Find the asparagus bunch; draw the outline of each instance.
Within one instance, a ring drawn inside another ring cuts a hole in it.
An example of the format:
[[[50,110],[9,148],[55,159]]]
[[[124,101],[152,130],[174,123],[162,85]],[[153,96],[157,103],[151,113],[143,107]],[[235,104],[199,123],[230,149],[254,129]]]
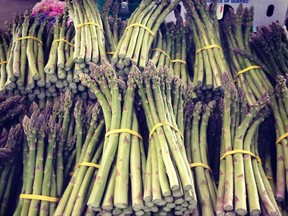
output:
[[[185,131],[185,145],[188,159],[196,183],[196,191],[198,202],[196,212],[201,215],[211,215],[215,214],[216,210],[216,185],[213,176],[212,171],[209,165],[207,145],[207,128],[210,117],[212,111],[215,106],[215,101],[211,101],[208,105],[202,104],[201,102],[197,102],[192,108],[190,104],[187,108],[186,106]]]
[[[55,18],[55,22],[50,30],[53,34],[53,38],[51,38],[51,42],[48,48],[49,52],[45,55],[49,56],[45,65],[44,70],[45,74],[44,85],[46,88],[46,96],[55,96],[64,91],[69,87],[75,93],[77,93],[77,84],[79,80],[78,76],[81,70],[77,70],[77,68],[74,64],[73,58],[74,52],[74,25],[72,22],[67,26],[68,17],[68,13],[66,9],[63,14],[59,15]]]
[[[244,49],[247,55],[253,56],[249,53],[252,53],[249,41],[252,30],[252,26],[254,11],[253,7],[249,8],[243,8],[242,3],[237,9],[236,14],[231,10],[228,11],[221,26],[223,30],[224,38],[228,44],[229,50],[229,54],[228,54],[231,58],[231,69],[233,76],[236,80],[238,86],[239,86],[244,90],[248,104],[253,106],[259,98],[268,91],[273,88],[271,82],[269,81],[268,74],[266,74],[267,70],[264,71],[263,64],[256,61],[256,63],[240,54],[241,54]]]
[[[193,33],[193,37],[196,49],[193,77],[193,84],[197,98],[207,99],[210,100],[223,95],[222,86],[222,77],[224,73],[229,71],[228,65],[223,53],[220,39],[220,35],[216,13],[217,1],[211,1],[208,7],[206,0],[201,0],[199,1],[183,1],[185,7],[187,11],[187,15],[186,17],[187,23]]]
[[[77,142],[78,144],[80,137],[83,141],[83,145],[76,145],[76,151],[71,154],[76,154],[75,161],[76,161],[74,171],[72,175],[71,179],[64,192],[57,208],[54,215],[91,215],[95,215],[91,212],[88,214],[87,209],[87,200],[89,197],[93,185],[89,183],[94,180],[97,174],[97,165],[101,160],[103,149],[104,142],[103,141],[103,134],[105,126],[102,114],[100,108],[98,103],[91,106],[90,112],[85,114],[85,118],[87,118],[89,124],[85,126],[83,119],[82,122],[82,127],[76,125],[77,137]],[[75,112],[75,118],[83,117],[77,112]],[[84,135],[82,131],[87,131],[85,137]],[[70,154],[66,156],[71,157]],[[90,165],[84,165],[88,163]]]
[[[256,32],[251,35],[250,42],[252,48],[256,53],[257,57],[263,62],[275,80],[276,75],[285,75],[288,70],[288,43],[287,34],[284,30],[282,26],[276,23],[272,23],[271,25],[267,26],[259,27]]]
[[[177,17],[177,23],[175,24],[172,22],[167,24],[163,23],[160,28],[154,41],[152,45],[151,57],[150,57],[157,67],[167,66],[170,70],[172,74],[182,79],[182,81],[185,87],[190,83],[190,77],[187,70],[186,61],[186,51],[187,53],[186,44],[186,30],[187,28],[183,26],[183,20],[178,11],[174,10]]]
[[[7,60],[8,56],[10,40],[11,39],[9,34],[2,32],[0,32],[0,92],[6,91],[5,90],[5,84],[7,79],[7,75],[6,66],[8,62]]]
[[[217,202],[216,211],[217,215],[223,215],[230,212],[239,215],[260,215],[264,209],[270,215],[277,215],[280,213],[272,190],[261,163],[258,151],[258,133],[259,125],[262,123],[269,112],[267,105],[269,98],[265,95],[248,111],[246,102],[242,92],[237,92],[231,81],[228,77],[228,75],[224,75],[225,80],[223,80],[225,93],[223,103],[223,118],[221,150],[220,173],[217,197]]]
[[[286,84],[286,81],[284,77],[279,75],[277,78],[277,84],[275,90],[275,92],[271,91],[270,93],[271,101],[271,107],[273,111],[275,119],[276,135],[276,145],[277,161],[276,184],[276,190],[275,194],[277,201],[284,203],[288,186],[287,181],[287,173],[285,170],[287,166],[286,160],[287,156],[286,143],[287,145],[287,136],[284,135],[287,133],[287,123],[288,105],[287,101],[288,91]]]
[[[194,180],[189,165],[186,153],[183,139],[184,129],[184,104],[183,85],[178,78],[172,79],[169,69],[165,68],[157,69],[152,61],[149,61],[142,74],[138,73],[136,80],[139,94],[141,98],[141,103],[144,111],[149,132],[149,144],[146,168],[144,179],[144,191],[143,198],[146,209],[143,211],[154,212],[160,212],[164,214],[171,211],[178,215],[191,213],[196,206],[197,201],[196,198]]]
[[[97,6],[93,0],[68,0],[66,1],[69,11],[69,15],[72,19],[74,23],[75,27],[75,41],[74,58],[74,62],[78,64],[81,70],[87,70],[86,65],[92,61],[97,64],[103,60],[107,58],[105,50],[105,41],[104,30],[102,21],[101,16],[97,8]]]
[[[152,45],[154,39],[160,26],[166,17],[178,4],[181,0],[177,0],[173,2],[164,0],[157,2],[149,0],[146,0],[141,2],[137,9],[133,13],[129,19],[127,25],[127,27],[116,48],[115,53],[112,58],[111,62],[116,65],[117,69],[122,69],[131,65],[131,61],[135,64],[140,66],[140,68],[144,68],[148,61],[150,49]]]
[[[100,68],[93,64],[90,65],[91,72],[93,75],[94,80],[84,74],[80,76],[82,84],[88,87],[96,96],[101,105],[103,112],[105,121],[106,131],[102,156],[99,169],[96,177],[92,185],[91,194],[87,194],[90,198],[80,205],[87,204],[93,211],[105,213],[122,214],[130,214],[135,211],[135,214],[144,214],[143,191],[143,174],[145,169],[146,161],[141,135],[139,133],[139,127],[134,107],[135,74],[140,72],[134,66],[129,75],[127,83],[127,87],[118,79],[114,70],[107,62],[103,62]],[[127,184],[131,185],[131,189],[123,191]]]
[[[0,214],[3,215],[11,215],[14,211],[17,198],[20,192],[19,190],[23,181],[18,181],[20,178],[21,170],[21,166],[20,166],[22,158],[20,153],[22,148],[22,129],[21,124],[17,124],[15,127],[11,127],[9,131],[5,129],[1,130],[0,141],[0,180],[1,184],[0,189],[0,201],[1,199]]]

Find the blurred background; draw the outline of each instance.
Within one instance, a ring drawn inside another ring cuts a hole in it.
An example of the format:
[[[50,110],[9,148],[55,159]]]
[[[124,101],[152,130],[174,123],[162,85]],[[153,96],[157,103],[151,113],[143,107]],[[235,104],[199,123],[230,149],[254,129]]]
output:
[[[12,22],[13,18],[14,15],[18,13],[23,13],[27,7],[33,8],[32,7],[38,2],[40,2],[40,0],[0,0],[0,29],[4,28],[4,22],[7,21]]]

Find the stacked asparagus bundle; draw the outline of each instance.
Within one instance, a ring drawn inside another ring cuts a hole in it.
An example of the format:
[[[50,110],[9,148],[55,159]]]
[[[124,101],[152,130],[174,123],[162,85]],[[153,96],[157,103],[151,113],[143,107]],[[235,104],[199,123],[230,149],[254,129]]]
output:
[[[222,137],[220,169],[220,174],[217,197],[217,202],[216,211],[217,215],[225,215],[225,213],[235,213],[238,215],[245,215],[249,213],[251,215],[259,215],[264,212],[269,215],[277,215],[280,213],[271,187],[261,164],[261,160],[258,153],[258,133],[259,125],[262,123],[269,112],[267,105],[269,98],[265,95],[247,112],[247,104],[244,97],[240,91],[240,98],[230,79],[228,79],[228,75],[223,75],[223,83],[225,83],[223,107],[223,116]]]
[[[223,95],[222,86],[222,82],[221,78],[224,72],[228,72],[229,68],[224,56],[220,41],[218,22],[216,15],[216,11],[217,1],[211,1],[208,7],[207,1],[203,0],[197,1],[182,1],[187,11],[187,15],[186,17],[187,23],[192,31],[195,45],[196,49],[193,78],[193,84],[197,98],[205,99],[210,100],[218,97]]]
[[[189,84],[190,80],[190,76],[189,76],[186,64],[186,52],[187,54],[186,45],[186,30],[187,28],[183,26],[183,20],[178,11],[175,9],[175,15],[176,13],[177,21],[175,25],[173,22],[167,24],[167,28],[165,23],[162,24],[159,30],[152,46],[151,58],[153,62],[157,65],[157,67],[163,66],[167,66],[170,70],[172,74],[176,76],[181,78],[183,83],[185,87]]]
[[[282,26],[276,23],[272,23],[271,25],[258,28],[256,32],[251,35],[250,43],[257,56],[265,65],[268,69],[272,76],[275,78],[277,74],[285,75],[288,71],[288,43],[287,34],[284,30]]]
[[[88,71],[85,65],[90,63],[91,61],[97,64],[98,63],[105,59],[107,59],[105,49],[105,40],[103,26],[101,17],[94,0],[68,0],[66,1],[69,11],[69,15],[72,19],[76,28],[75,33],[75,41],[74,58],[74,62],[78,64],[79,68],[85,72],[89,72]]]
[[[208,164],[207,137],[207,128],[211,112],[215,106],[215,101],[211,101],[208,105],[205,105],[198,101],[191,110],[190,106],[187,107],[185,122],[185,145],[188,159],[190,166],[193,171],[193,175],[195,179],[196,185],[196,192],[198,200],[198,204],[196,209],[194,210],[193,215],[211,215],[215,214],[216,210],[216,185],[214,181],[212,171]]]
[[[100,166],[95,179],[91,185],[91,193],[86,194],[88,201],[82,202],[81,206],[87,203],[92,210],[97,212],[102,211],[108,213],[112,213],[117,215],[122,213],[130,215],[133,211],[137,214],[143,214],[144,207],[142,195],[143,193],[143,174],[145,169],[146,161],[141,135],[139,133],[139,128],[134,107],[134,98],[135,84],[134,75],[137,69],[135,66],[129,74],[126,88],[117,78],[114,70],[105,60],[99,68],[92,63],[90,67],[94,80],[83,73],[80,77],[82,84],[88,87],[96,96],[101,105],[105,120],[106,132]],[[123,191],[123,188],[127,188],[127,184],[131,185],[130,189]]]
[[[245,50],[249,55],[252,51],[249,42],[250,35],[252,31],[253,13],[253,6],[249,9],[245,8],[244,10],[242,5],[239,5],[235,15],[232,10],[227,11],[224,21],[221,26],[224,32],[225,37],[224,38],[228,44],[229,48],[229,56],[231,56],[231,71],[233,71],[233,76],[236,79],[237,83],[244,91],[249,105],[254,105],[259,98],[268,91],[273,88],[266,74],[262,67],[262,64],[255,65],[255,63],[249,59],[239,55],[242,51],[240,50]]]
[[[2,215],[12,215],[13,211],[14,211],[17,198],[20,192],[21,181],[19,182],[21,171],[21,166],[20,166],[22,158],[20,153],[22,148],[22,129],[21,124],[17,124],[15,127],[11,127],[9,131],[5,129],[2,130],[0,136],[0,180],[1,184],[0,189],[0,202],[1,200],[0,213]]]
[[[145,184],[143,198],[147,211],[158,211],[162,214],[166,214],[171,211],[175,214],[179,215],[191,213],[196,206],[196,198],[194,180],[189,165],[186,153],[183,139],[184,129],[184,103],[183,86],[179,78],[172,79],[170,72],[168,68],[156,69],[152,61],[149,61],[142,74],[138,74],[136,81],[141,99],[142,105],[145,113],[147,126],[149,131],[149,145],[146,168],[144,179]]]
[[[111,62],[116,65],[118,69],[124,69],[124,67],[130,66],[132,62],[141,67],[139,68],[143,68],[147,65],[150,49],[154,39],[160,26],[166,17],[178,4],[181,0],[177,0],[173,2],[164,0],[157,2],[150,0],[146,0],[141,2],[141,3],[128,20],[127,27],[117,46],[115,53],[112,58]]]
[[[48,96],[57,94],[60,91],[65,91],[68,87],[74,92],[72,93],[77,93],[77,83],[79,83],[79,76],[78,76],[81,71],[74,64],[74,25],[72,22],[67,26],[68,18],[68,13],[66,9],[62,14],[57,16],[55,22],[53,26],[50,30],[53,36],[51,43],[47,51],[47,56],[48,58],[44,68],[45,74],[45,79],[46,95]]]
[[[6,69],[7,59],[9,49],[10,35],[7,34],[3,32],[0,32],[0,92],[3,92],[5,89],[5,85],[7,78],[7,73]]]

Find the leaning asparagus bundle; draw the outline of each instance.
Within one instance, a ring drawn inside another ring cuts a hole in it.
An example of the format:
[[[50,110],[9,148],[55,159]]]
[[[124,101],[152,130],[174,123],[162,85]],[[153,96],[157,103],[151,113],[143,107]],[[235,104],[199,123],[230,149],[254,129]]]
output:
[[[223,51],[220,42],[219,30],[218,25],[218,21],[216,15],[217,1],[211,1],[210,6],[207,5],[207,1],[203,0],[197,1],[183,1],[185,7],[187,11],[186,21],[189,26],[193,34],[193,37],[196,49],[193,78],[193,84],[196,94],[198,98],[205,98],[212,99],[216,96],[222,95],[222,82],[221,78],[224,72],[226,72],[229,70],[228,65],[224,57]]]
[[[76,126],[77,134],[77,143],[80,137],[82,138],[84,142],[81,148],[77,148],[76,153],[76,161],[74,171],[72,175],[71,179],[64,192],[57,208],[54,215],[84,215],[87,208],[87,200],[91,192],[92,184],[89,183],[94,179],[97,174],[98,165],[101,160],[102,153],[103,149],[103,135],[105,127],[103,117],[101,113],[99,108],[99,104],[94,104],[92,108],[91,112],[85,114],[85,117],[90,120],[85,129],[87,132],[85,138],[82,136],[80,128]]]
[[[149,132],[149,147],[147,159],[146,168],[144,179],[144,189],[143,198],[145,206],[144,211],[153,212],[160,212],[164,214],[171,211],[175,214],[180,215],[186,213],[191,213],[196,206],[196,200],[194,180],[190,169],[186,153],[183,139],[184,127],[183,107],[184,99],[183,91],[179,91],[181,88],[181,81],[177,78],[172,80],[170,72],[168,68],[157,69],[151,60],[149,61],[142,74],[138,73],[136,80],[140,97],[145,114]]]
[[[280,213],[272,190],[261,163],[258,151],[258,133],[259,125],[262,123],[269,112],[267,105],[269,98],[265,95],[247,112],[247,105],[244,97],[240,91],[240,98],[231,80],[229,80],[228,75],[223,75],[224,88],[223,115],[222,140],[220,166],[220,176],[217,197],[217,202],[216,211],[217,215],[223,215],[230,212],[239,215],[260,215],[263,209],[270,215],[277,215]]]
[[[124,69],[124,67],[130,66],[132,62],[141,67],[139,68],[144,68],[148,61],[150,49],[152,45],[155,36],[160,26],[168,14],[176,7],[180,0],[177,0],[173,2],[171,1],[162,0],[158,2],[149,0],[146,0],[141,2],[141,3],[128,20],[127,27],[117,46],[117,47],[112,59],[112,64],[116,64],[118,69]]]
[[[88,76],[83,74],[80,77],[82,84],[88,87],[96,96],[102,108],[105,121],[106,131],[102,156],[98,172],[96,178],[92,181],[91,194],[89,194],[89,199],[82,203],[76,202],[82,206],[87,204],[93,211],[105,213],[122,214],[132,214],[133,211],[136,214],[144,214],[143,191],[143,175],[145,168],[145,157],[141,134],[139,134],[139,127],[134,107],[135,74],[139,73],[138,69],[134,66],[128,76],[127,87],[123,86],[117,78],[115,71],[107,62],[103,62],[100,68],[93,64],[90,65],[91,72],[93,75],[94,81]],[[131,189],[123,191],[127,184],[131,185]]]
[[[274,92],[270,92],[271,103],[271,107],[273,111],[275,119],[276,135],[276,144],[277,160],[276,185],[276,193],[275,195],[278,202],[284,202],[285,200],[288,187],[287,180],[287,174],[285,170],[287,169],[287,156],[288,158],[287,151],[287,130],[288,124],[287,126],[288,114],[288,104],[287,100],[288,96],[288,90],[286,85],[286,81],[284,77],[279,75],[277,78],[277,84]]]
[[[20,167],[22,157],[20,153],[22,148],[22,128],[20,123],[15,126],[10,128],[9,132],[5,129],[3,129],[0,138],[0,180],[1,184],[0,189],[0,215],[12,215],[15,207],[16,202],[20,192],[19,190],[21,186],[21,181],[16,181],[20,179],[21,169],[21,165]]]
[[[272,89],[272,85],[269,80],[267,75],[263,69],[262,70],[262,65],[255,65],[255,63],[249,59],[239,55],[239,50],[244,50],[248,53],[251,53],[251,48],[249,42],[250,35],[252,30],[253,14],[253,6],[249,9],[245,8],[244,10],[242,5],[240,5],[237,10],[235,15],[232,9],[228,11],[221,26],[224,31],[225,38],[228,43],[231,60],[231,71],[232,71],[237,83],[244,91],[249,105],[254,105],[259,98],[268,91]]]
[[[72,19],[74,23],[75,27],[75,38],[74,61],[75,63],[79,64],[80,69],[85,70],[86,64],[89,64],[91,61],[97,64],[103,60],[107,59],[105,49],[104,31],[101,17],[96,5],[95,1],[91,0],[68,0],[66,1],[69,11],[69,15]]]
[[[285,75],[288,71],[288,39],[286,33],[281,25],[276,23],[272,23],[271,25],[258,28],[256,32],[251,35],[250,43],[257,56],[265,65],[268,69],[271,74],[275,79],[277,74],[280,75]]]
[[[188,111],[185,112],[186,116],[185,127],[185,144],[188,160],[194,176],[196,184],[196,191],[198,203],[198,211],[200,215],[211,215],[215,214],[216,210],[216,185],[214,181],[212,171],[208,164],[207,139],[207,127],[211,112],[215,106],[215,101],[211,101],[207,106],[198,101],[190,111],[191,107],[187,107]]]

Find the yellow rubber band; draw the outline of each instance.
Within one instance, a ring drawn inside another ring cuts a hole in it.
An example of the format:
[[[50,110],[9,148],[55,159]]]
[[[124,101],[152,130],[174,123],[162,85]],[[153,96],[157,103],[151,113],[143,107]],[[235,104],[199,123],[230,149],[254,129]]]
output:
[[[186,61],[178,59],[174,59],[176,60],[171,60],[171,63],[178,63],[176,62],[180,63],[187,64]]]
[[[73,44],[68,41],[64,39],[57,39],[55,40],[51,43],[63,41],[64,42],[70,45],[70,46],[74,46],[74,44]]]
[[[282,136],[277,139],[276,144],[278,144],[284,139],[288,137],[288,132],[282,135]]]
[[[100,167],[100,165],[95,163],[87,162],[83,162],[81,163],[76,165],[76,167],[82,166],[93,167],[97,169],[101,168]]]
[[[242,70],[237,72],[237,77],[240,75],[253,69],[258,69],[262,67],[260,66],[258,66],[254,65],[256,66],[251,66],[246,68]]]
[[[219,46],[220,45],[214,44],[212,45],[211,45],[201,48],[196,51],[196,55],[197,54],[202,51],[205,50],[215,48],[217,48],[221,50],[223,49]]]
[[[1,63],[0,61],[0,65],[9,63],[6,61],[2,61]]]
[[[107,137],[112,134],[116,134],[125,132],[128,133],[129,133],[133,135],[138,137],[139,139],[143,140],[143,137],[137,132],[133,131],[129,129],[124,128],[122,129],[118,129],[112,130],[106,133],[105,136],[106,137]]]
[[[126,32],[129,28],[134,27],[139,27],[143,28],[147,31],[153,36],[155,36],[155,33],[150,29],[144,25],[143,25],[139,23],[135,23],[130,25],[125,29]]]
[[[59,202],[60,199],[58,198],[46,196],[41,195],[25,194],[20,194],[19,198],[22,199],[38,200],[52,202]]]
[[[114,55],[116,53],[114,52],[106,52],[106,54]]]
[[[154,51],[158,51],[164,54],[169,60],[171,63],[171,59],[169,55],[167,54],[169,53],[167,53],[163,50],[160,48],[155,48],[151,50]]]
[[[193,163],[189,164],[190,168],[201,167],[202,167],[210,171],[211,172],[212,172],[211,168],[206,164],[198,162],[199,163]]]
[[[184,137],[180,130],[179,129],[168,122],[161,122],[163,123],[159,123],[154,126],[151,131],[149,135],[149,139],[150,139],[157,128],[160,127],[167,125],[171,127],[173,129],[180,134],[181,138],[184,139]]]
[[[267,176],[265,177],[269,180],[273,180],[273,177],[271,176]]]
[[[25,37],[21,37],[16,40],[18,41],[26,39],[32,39],[38,41],[42,46],[43,44],[43,42],[39,39],[37,37],[31,36],[27,36]]]
[[[222,155],[223,156],[219,159],[221,160],[225,159],[226,156],[231,155],[238,153],[247,154],[254,158],[261,164],[262,162],[260,157],[258,156],[257,156],[251,152],[246,150],[231,150],[233,151],[229,151]]]
[[[102,31],[103,31],[103,30],[100,25],[94,22],[87,22],[77,25],[76,29],[77,28],[78,28],[82,27],[86,25],[93,25],[97,27]]]

